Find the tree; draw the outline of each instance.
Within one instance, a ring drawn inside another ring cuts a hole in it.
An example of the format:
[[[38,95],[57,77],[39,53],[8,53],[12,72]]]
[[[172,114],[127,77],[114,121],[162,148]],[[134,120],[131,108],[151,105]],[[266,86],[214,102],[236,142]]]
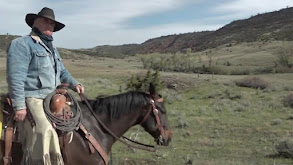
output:
[[[160,76],[159,71],[157,71],[152,75],[153,81],[152,82],[154,86],[155,86],[157,90],[161,90],[164,86],[164,82],[162,81]]]
[[[142,84],[141,85],[141,81],[139,77],[135,77],[133,74],[130,79],[129,78],[128,82],[126,86],[128,90],[139,90],[140,89]]]
[[[151,70],[148,70],[145,76],[146,77],[138,76],[134,76],[132,75],[130,79],[128,81],[126,85],[128,91],[129,90],[134,90],[143,91],[147,91],[149,87],[150,82],[151,83],[155,86],[157,90],[161,90],[164,86],[164,82],[162,81],[160,76],[159,71],[157,71],[154,73],[151,72]]]
[[[211,49],[210,51],[206,52],[206,54],[208,58],[208,63],[210,69],[212,67],[212,63],[215,56],[215,51],[214,53]]]
[[[288,45],[284,45],[283,43],[283,47],[282,45],[277,51],[277,57],[278,59],[276,63],[284,67],[286,67],[291,68],[292,66],[290,59],[291,60],[293,56],[293,48]]]

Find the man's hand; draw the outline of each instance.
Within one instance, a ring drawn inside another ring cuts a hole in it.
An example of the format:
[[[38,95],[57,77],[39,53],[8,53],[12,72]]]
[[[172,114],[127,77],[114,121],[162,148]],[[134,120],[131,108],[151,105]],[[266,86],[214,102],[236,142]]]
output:
[[[19,109],[21,110],[17,110],[15,113],[14,120],[19,121],[23,121],[25,119],[27,112],[27,110],[25,109]]]
[[[62,84],[57,86],[56,90],[56,94],[60,94],[65,95],[67,92],[67,90],[69,86],[70,85],[66,83],[62,83]]]
[[[84,87],[81,85],[79,84],[75,86],[75,89],[78,94],[83,93],[84,93]]]

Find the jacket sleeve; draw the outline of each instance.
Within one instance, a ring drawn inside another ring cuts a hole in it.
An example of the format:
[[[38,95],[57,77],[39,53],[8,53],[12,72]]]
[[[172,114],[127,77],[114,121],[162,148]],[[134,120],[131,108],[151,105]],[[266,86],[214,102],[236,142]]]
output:
[[[18,110],[26,108],[25,99],[24,86],[27,76],[29,64],[31,60],[31,55],[29,50],[26,46],[24,42],[16,39],[11,42],[10,45],[7,50],[7,79],[9,94],[11,98],[12,102],[12,105],[14,110]]]

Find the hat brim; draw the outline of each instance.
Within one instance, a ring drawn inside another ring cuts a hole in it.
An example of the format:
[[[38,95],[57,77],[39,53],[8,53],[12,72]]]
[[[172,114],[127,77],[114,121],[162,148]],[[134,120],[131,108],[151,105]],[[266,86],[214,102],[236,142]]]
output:
[[[42,17],[44,16],[40,16],[36,14],[30,13],[31,14],[27,14],[25,20],[28,25],[32,28],[33,25],[36,18],[41,17]],[[43,18],[45,18],[49,19],[55,22],[55,26],[53,32],[59,31],[60,30],[66,26],[64,24],[59,22],[46,17]]]

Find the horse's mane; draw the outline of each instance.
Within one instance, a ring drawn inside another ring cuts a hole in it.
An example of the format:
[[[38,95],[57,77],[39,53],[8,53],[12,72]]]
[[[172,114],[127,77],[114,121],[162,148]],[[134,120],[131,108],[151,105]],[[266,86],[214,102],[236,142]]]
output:
[[[98,97],[93,106],[94,111],[99,114],[100,113],[107,113],[111,120],[113,119],[117,119],[123,114],[127,114],[132,112],[137,109],[141,109],[149,104],[148,94],[147,94],[143,92],[135,91],[132,91],[128,92],[116,95],[104,97]]]

